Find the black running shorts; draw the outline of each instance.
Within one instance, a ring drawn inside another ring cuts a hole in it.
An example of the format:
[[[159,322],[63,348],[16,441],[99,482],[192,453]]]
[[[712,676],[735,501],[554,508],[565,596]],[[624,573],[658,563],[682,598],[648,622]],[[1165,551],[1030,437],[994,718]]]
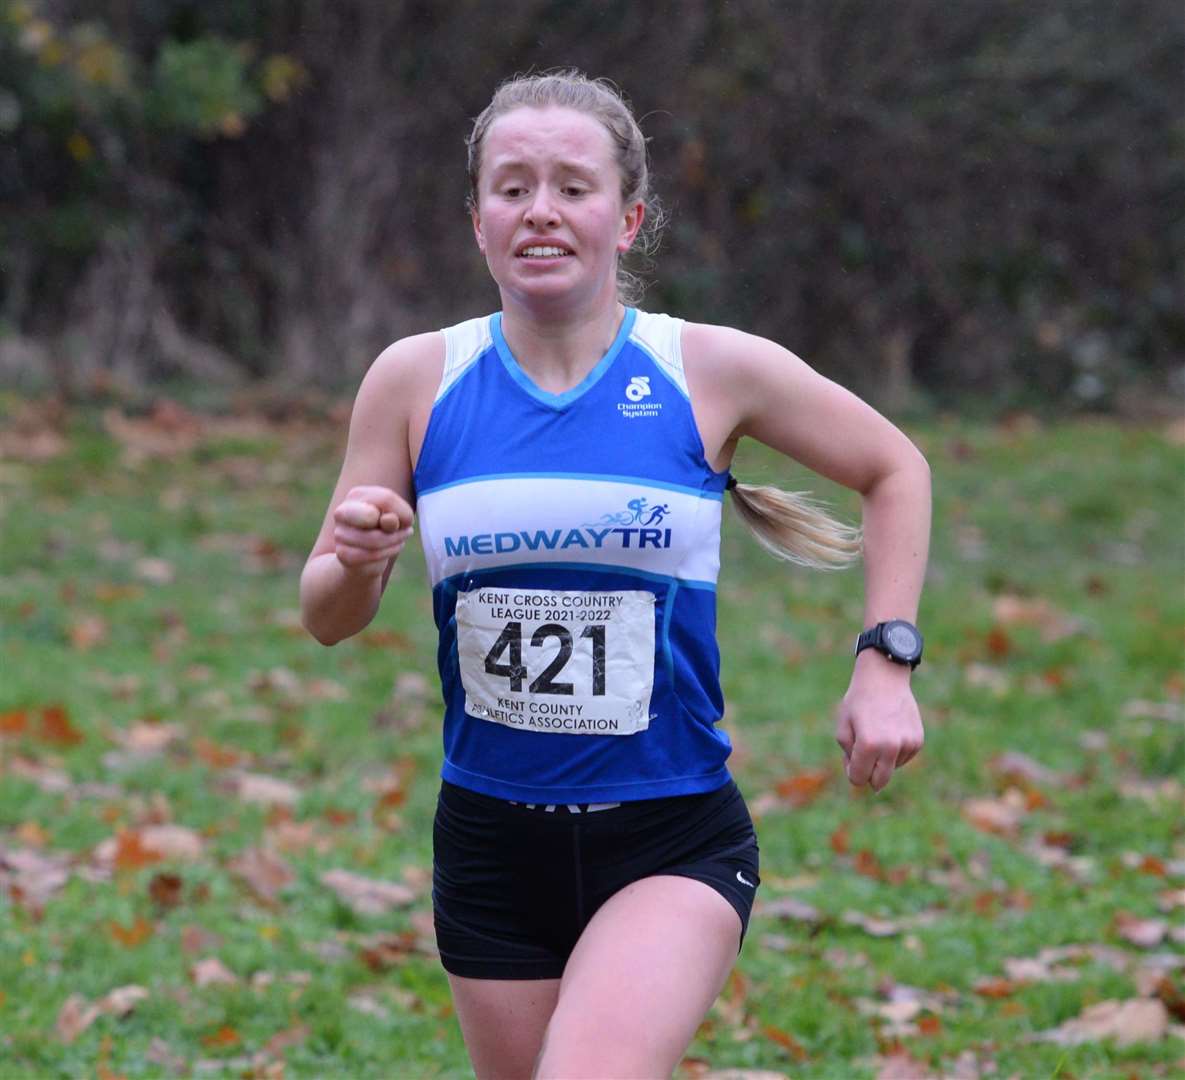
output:
[[[579,936],[599,907],[624,886],[651,875],[677,875],[702,881],[720,893],[738,911],[744,936],[758,883],[758,845],[750,816],[735,782],[708,793],[613,804],[545,807],[513,803],[442,782],[434,825],[433,905],[438,948],[446,971],[462,977],[493,979],[559,979]]]

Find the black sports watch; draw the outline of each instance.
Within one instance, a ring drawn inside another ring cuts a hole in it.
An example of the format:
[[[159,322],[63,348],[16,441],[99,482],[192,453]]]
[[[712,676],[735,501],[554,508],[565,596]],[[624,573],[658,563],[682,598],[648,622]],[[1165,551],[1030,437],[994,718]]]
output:
[[[867,648],[873,648],[880,652],[893,662],[915,668],[921,661],[923,649],[923,638],[919,630],[909,622],[897,619],[879,623],[873,627],[862,632],[858,637],[855,648],[855,656]]]

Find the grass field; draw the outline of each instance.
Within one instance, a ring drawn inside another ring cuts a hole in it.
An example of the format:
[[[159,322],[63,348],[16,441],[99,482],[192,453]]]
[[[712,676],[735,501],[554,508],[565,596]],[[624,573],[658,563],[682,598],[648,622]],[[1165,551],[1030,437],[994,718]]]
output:
[[[0,976],[0,1077],[465,1077],[468,1065],[431,938],[430,831],[440,753],[431,605],[418,545],[399,563],[377,622],[357,639],[326,650],[299,629],[296,581],[335,477],[345,426],[310,420],[270,423],[252,414],[199,419],[177,408],[141,418],[95,411],[66,415],[56,436],[43,410],[0,399]],[[1025,417],[997,427],[934,420],[910,430],[932,462],[936,497],[933,553],[921,618],[928,650],[914,682],[928,728],[925,752],[878,797],[847,788],[832,733],[832,709],[845,688],[861,612],[861,575],[806,573],[771,562],[728,520],[719,593],[723,673],[736,776],[758,819],[764,887],[738,968],[676,1074],[687,1079],[732,1069],[796,1077],[1168,1077],[1185,1075],[1185,463],[1179,428],[1135,429],[1092,420],[1047,427]],[[853,516],[856,500],[754,449],[735,466],[740,477],[812,488]]]

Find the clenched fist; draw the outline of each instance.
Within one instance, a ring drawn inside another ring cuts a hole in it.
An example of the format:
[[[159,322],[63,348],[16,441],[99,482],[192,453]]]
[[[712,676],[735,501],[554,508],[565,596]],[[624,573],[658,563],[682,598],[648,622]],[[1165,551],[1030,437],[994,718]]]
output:
[[[333,512],[335,552],[340,563],[349,570],[368,576],[376,576],[384,572],[390,560],[397,556],[412,533],[413,510],[407,502],[391,489],[379,486],[353,487]]]

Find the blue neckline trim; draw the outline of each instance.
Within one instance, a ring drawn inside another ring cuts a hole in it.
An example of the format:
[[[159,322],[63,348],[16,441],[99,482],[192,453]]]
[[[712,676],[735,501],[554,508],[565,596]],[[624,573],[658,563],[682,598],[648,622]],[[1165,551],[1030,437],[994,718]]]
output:
[[[525,479],[538,480],[587,480],[610,483],[644,486],[683,493],[700,498],[723,501],[723,491],[695,487],[650,478],[611,474],[555,472],[514,472],[481,474],[450,481],[416,491],[419,497],[450,488],[470,484],[492,481]]]
[[[534,399],[547,406],[558,410],[566,407],[589,391],[606,373],[630,336],[637,316],[636,308],[627,307],[621,325],[613,342],[603,357],[581,382],[571,389],[560,394],[553,394],[539,388],[525,373],[513,355],[502,333],[502,312],[494,313],[490,318],[490,329],[495,347],[504,366],[511,378]]]

